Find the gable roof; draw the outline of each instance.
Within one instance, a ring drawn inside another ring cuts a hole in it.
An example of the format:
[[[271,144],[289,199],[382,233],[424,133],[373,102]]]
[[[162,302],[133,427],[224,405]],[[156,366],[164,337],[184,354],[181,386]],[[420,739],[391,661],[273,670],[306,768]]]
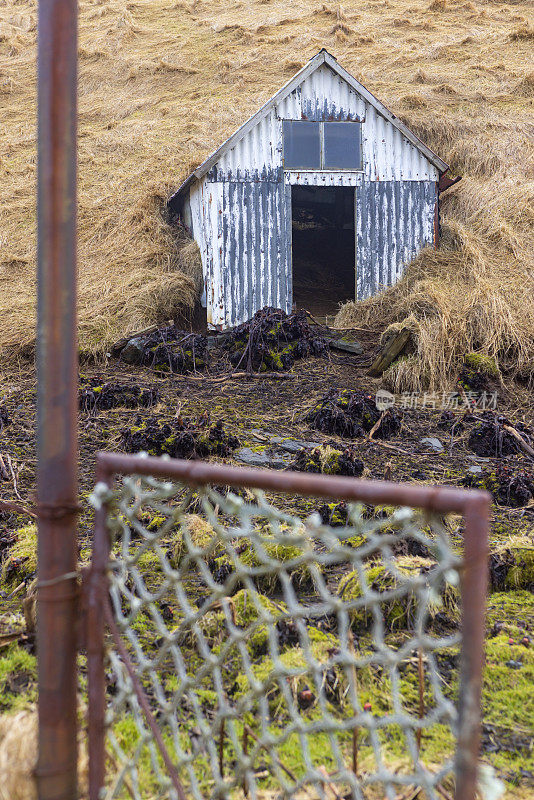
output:
[[[433,152],[368,90],[348,72],[338,64],[336,58],[323,48],[252,116],[201,164],[186,179],[168,201],[169,206],[195,181],[202,178],[220,158],[248,133],[260,120],[266,116],[273,107],[282,101],[307,78],[322,65],[325,64],[344,80],[366,101],[375,108],[377,112],[387,120],[397,129],[442,173],[447,172],[448,165]]]

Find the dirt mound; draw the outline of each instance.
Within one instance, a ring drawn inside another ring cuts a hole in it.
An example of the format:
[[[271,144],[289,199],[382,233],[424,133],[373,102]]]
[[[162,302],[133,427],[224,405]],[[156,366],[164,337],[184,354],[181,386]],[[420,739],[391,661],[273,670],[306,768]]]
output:
[[[515,430],[526,443],[532,446],[534,442],[534,432],[522,423],[513,424],[508,419],[501,415],[495,415],[490,412],[486,412],[485,419],[472,429],[468,441],[468,446],[480,457],[501,457],[521,453],[522,449],[518,440],[507,428]]]
[[[250,321],[239,326],[234,330],[226,346],[233,366],[252,372],[275,371],[284,371],[290,369],[296,359],[306,358],[311,355],[318,356],[328,353],[328,345],[326,341],[309,322],[306,311],[302,310],[290,315],[285,314],[282,310],[269,307],[265,307],[256,313]]]
[[[382,413],[377,407],[374,398],[359,390],[352,392],[345,390],[332,390],[322,398],[306,416],[305,420],[315,429],[344,437],[355,438],[363,436],[371,431],[375,425],[380,422],[374,433],[375,438],[387,439],[397,434],[401,427],[401,414],[396,410],[391,408]]]
[[[152,368],[161,373],[185,373],[204,370],[207,366],[207,337],[182,330],[173,325],[156,329],[145,335],[140,335],[129,340],[118,352],[122,361],[132,364],[144,365]]]
[[[505,466],[499,466],[497,470],[476,475],[468,474],[462,481],[463,485],[469,488],[483,489],[490,492],[498,504],[515,508],[527,505],[534,496],[534,474],[526,470],[515,471]]]
[[[79,393],[79,406],[82,411],[89,412],[96,410],[107,410],[118,407],[134,408],[141,407],[149,408],[159,402],[159,393],[157,388],[144,389],[139,386],[116,383],[100,383],[93,379],[86,387],[81,389]]]
[[[363,472],[364,468],[364,464],[355,454],[351,448],[340,450],[327,445],[318,447],[311,450],[302,449],[296,456],[290,467],[295,470],[314,473],[334,475],[341,475],[359,477]]]
[[[138,416],[133,427],[121,430],[121,444],[126,452],[133,453],[144,451],[153,456],[159,456],[165,454],[177,458],[199,458],[212,455],[227,456],[239,445],[239,440],[225,431],[221,420],[210,427],[206,417],[200,419],[196,422],[180,418],[171,424],[162,422],[154,418],[142,419]]]

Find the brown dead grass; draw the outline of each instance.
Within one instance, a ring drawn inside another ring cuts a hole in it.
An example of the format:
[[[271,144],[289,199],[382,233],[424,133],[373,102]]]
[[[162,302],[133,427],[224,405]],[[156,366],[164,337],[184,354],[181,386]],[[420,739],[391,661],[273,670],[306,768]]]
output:
[[[33,772],[36,766],[37,758],[37,713],[30,711],[23,711],[11,716],[0,716],[0,800],[37,800],[37,794]]]
[[[524,372],[532,369],[534,333],[532,294],[533,213],[531,20],[527,0],[514,3],[407,2],[323,3],[316,0],[238,2],[169,0],[80,0],[79,155],[79,293],[80,347],[84,352],[99,354],[124,333],[170,317],[180,306],[193,304],[198,288],[198,257],[183,250],[160,214],[163,202],[189,172],[287,80],[291,71],[325,46],[465,178],[443,202],[444,244],[441,251],[423,253],[398,286],[367,304],[344,306],[338,321],[384,326],[413,312],[420,320],[419,356],[421,370],[432,384],[443,383],[462,350],[485,349]],[[17,357],[33,347],[35,320],[35,79],[36,3],[32,0],[0,0],[0,87],[2,114],[0,133],[0,346],[5,356]]]
[[[21,711],[15,714],[0,714],[0,800],[37,800],[37,791],[34,773],[37,763],[38,748],[37,735],[38,724],[37,711],[32,709]],[[88,787],[88,760],[85,735],[82,731],[79,737],[78,775],[80,798],[86,798]],[[84,713],[83,706],[79,713]]]

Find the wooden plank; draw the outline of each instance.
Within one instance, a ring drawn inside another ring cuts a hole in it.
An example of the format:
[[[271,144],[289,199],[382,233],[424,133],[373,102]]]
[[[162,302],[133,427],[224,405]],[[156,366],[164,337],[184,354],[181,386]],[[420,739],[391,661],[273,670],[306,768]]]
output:
[[[380,352],[373,363],[369,371],[369,376],[378,377],[383,373],[403,350],[407,344],[410,338],[412,331],[408,328],[403,328],[392,338]]]

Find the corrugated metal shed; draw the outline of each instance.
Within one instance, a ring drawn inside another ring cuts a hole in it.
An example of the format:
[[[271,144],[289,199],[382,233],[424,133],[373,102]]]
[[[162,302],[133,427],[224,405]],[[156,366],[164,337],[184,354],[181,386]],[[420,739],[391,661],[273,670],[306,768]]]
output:
[[[437,245],[438,179],[449,168],[369,92],[338,64],[334,57],[322,50],[188,178],[168,202],[171,209],[178,212],[200,246],[204,275],[204,296],[209,325],[218,329],[232,327],[248,319],[266,304],[290,311],[293,303],[292,234],[292,186],[354,187],[355,286],[357,299],[367,298],[399,279],[404,266],[426,245]],[[345,121],[361,122],[361,169],[284,169],[284,120]]]

